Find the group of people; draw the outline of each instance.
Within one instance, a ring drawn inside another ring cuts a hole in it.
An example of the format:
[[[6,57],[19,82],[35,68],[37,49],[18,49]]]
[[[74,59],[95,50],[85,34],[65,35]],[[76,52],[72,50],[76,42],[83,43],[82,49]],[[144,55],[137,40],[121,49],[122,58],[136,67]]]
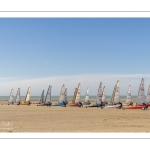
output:
[[[104,106],[108,104],[108,102],[106,101],[102,102],[100,103],[102,104],[97,105],[97,107],[101,107],[101,109],[104,107],[106,107]],[[123,103],[119,102],[116,104],[120,106],[116,107],[116,108],[120,109],[124,109],[122,104]],[[141,103],[143,104],[143,108],[144,110],[148,108],[148,107],[145,103]],[[82,102],[78,102],[78,107],[83,107],[83,106]],[[66,107],[67,104],[64,100],[63,103],[63,107]],[[129,106],[133,106],[133,103],[131,102],[127,105]]]
[[[148,108],[149,107],[145,104],[147,103],[141,103],[143,104],[143,108],[141,109],[145,109],[144,110]]]

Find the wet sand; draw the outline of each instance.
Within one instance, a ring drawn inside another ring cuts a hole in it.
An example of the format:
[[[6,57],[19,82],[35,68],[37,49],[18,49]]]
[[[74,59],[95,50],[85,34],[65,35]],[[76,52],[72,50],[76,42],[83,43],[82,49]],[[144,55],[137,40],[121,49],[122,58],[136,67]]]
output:
[[[147,110],[125,110],[113,108],[104,108],[104,109],[93,107],[95,108],[85,108],[85,106],[82,108],[74,107],[66,106],[68,107],[53,106],[49,107],[45,106],[38,106],[35,104],[31,104],[30,106],[26,106],[22,105],[23,106],[10,105],[8,106],[6,101],[0,101],[4,105],[0,105],[0,132],[150,132],[150,108]],[[57,102],[52,100],[53,104]],[[96,103],[93,100],[92,103]]]

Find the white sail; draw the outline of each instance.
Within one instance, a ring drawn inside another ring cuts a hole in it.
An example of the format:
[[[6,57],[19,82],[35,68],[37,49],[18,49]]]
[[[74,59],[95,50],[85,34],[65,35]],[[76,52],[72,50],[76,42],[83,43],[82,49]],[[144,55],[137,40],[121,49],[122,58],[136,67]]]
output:
[[[85,103],[89,102],[89,86],[86,91],[86,93],[84,101]]]
[[[110,104],[113,104],[114,94],[115,96],[116,85],[115,85],[112,95],[111,99]]]
[[[49,86],[48,91],[47,89],[47,93],[45,99],[45,103],[49,103],[47,102],[51,103],[51,90],[52,86]]]
[[[116,103],[120,102],[120,96],[119,91],[119,87],[120,83],[119,85],[119,80],[117,80],[117,83],[115,87],[115,91],[113,100],[113,104],[118,104]]]
[[[89,86],[86,91],[86,93],[84,101],[85,103],[89,102]]]
[[[59,98],[58,102],[61,103],[65,100],[65,85],[63,84],[60,94],[60,98]]]
[[[146,103],[145,99],[144,88],[144,79],[142,77],[141,83],[139,89],[137,98],[136,105],[141,105],[142,103]]]
[[[7,102],[12,103],[13,101],[13,91],[15,90],[12,89],[10,94],[9,101]]]
[[[30,101],[30,87],[29,87],[26,95],[25,102],[26,102]]]
[[[74,95],[72,101],[73,105],[75,102],[78,89],[76,88],[75,87]]]
[[[80,90],[81,86],[80,88],[80,82],[78,85],[77,92],[75,100],[75,103],[77,103],[81,101],[80,96]]]
[[[147,104],[150,103],[150,84],[147,92],[146,101]]]
[[[129,104],[131,101],[131,86],[129,85],[127,93],[126,102],[124,103]]]
[[[102,102],[106,101],[106,89],[104,85],[103,89],[102,98]]]
[[[101,104],[102,100],[102,83],[101,81],[98,89],[98,93],[96,99],[96,105],[97,105]]]
[[[43,90],[39,101],[42,103],[44,103],[44,90]]]
[[[16,95],[15,103],[16,102],[17,103],[21,101],[20,98],[20,89],[19,87]]]
[[[67,102],[67,89],[66,87],[64,94],[65,94],[65,98],[64,101]]]

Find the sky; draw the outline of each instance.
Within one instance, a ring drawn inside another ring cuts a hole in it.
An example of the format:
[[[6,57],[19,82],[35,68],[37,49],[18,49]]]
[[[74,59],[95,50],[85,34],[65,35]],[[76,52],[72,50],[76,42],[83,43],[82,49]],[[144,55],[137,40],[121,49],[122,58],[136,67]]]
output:
[[[31,87],[31,96],[41,95],[42,90],[47,90],[49,85],[52,85],[52,95],[56,96],[60,94],[60,89],[64,83],[68,90],[68,95],[72,96],[76,87],[81,83],[81,95],[85,95],[86,89],[88,86],[90,89],[90,95],[96,95],[100,81],[106,88],[106,95],[112,95],[113,89],[117,81],[120,80],[120,95],[126,95],[127,90],[129,83],[131,86],[131,95],[137,95],[139,86],[142,78],[145,78],[145,95],[150,82],[150,71],[149,67],[150,53],[150,18],[0,18],[0,92],[0,96],[6,96],[10,94],[10,91],[13,87],[16,93],[18,87],[21,87],[21,95],[25,95],[28,87]]]

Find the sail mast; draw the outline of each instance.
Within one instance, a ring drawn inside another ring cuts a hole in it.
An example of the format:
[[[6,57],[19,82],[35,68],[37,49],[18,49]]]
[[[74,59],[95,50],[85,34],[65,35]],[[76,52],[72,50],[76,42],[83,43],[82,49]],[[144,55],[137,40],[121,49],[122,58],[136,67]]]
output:
[[[119,87],[119,80],[117,80],[117,84],[116,84],[114,96],[113,100],[113,104],[115,104],[119,102],[120,100]]]
[[[64,93],[65,95],[65,100],[63,101],[67,102],[67,88],[66,88]]]
[[[89,86],[86,91],[85,100],[84,101],[85,103],[89,101]]]
[[[104,85],[103,89],[102,100],[102,102],[106,101],[106,90]]]
[[[13,102],[13,89],[12,89],[10,94],[9,101],[9,102]]]
[[[136,105],[141,105],[142,103],[146,103],[145,99],[144,88],[144,78],[142,78],[138,92],[137,101],[136,100]]]
[[[20,89],[19,87],[16,95],[15,102],[20,102]]]
[[[131,101],[131,86],[129,85],[126,98],[126,104],[130,103]]]
[[[30,101],[30,87],[29,87],[27,92],[26,95],[24,102],[26,102]]]
[[[149,85],[147,93],[146,102],[147,104],[150,103],[150,85]]]
[[[111,103],[113,105],[114,98],[116,87],[116,85],[115,85],[112,96],[110,104]]]
[[[75,103],[78,103],[80,100],[80,84],[79,82],[76,95],[75,99]]]
[[[45,103],[51,102],[51,90],[52,86],[49,85],[49,87],[47,91],[47,93],[45,99]]]
[[[65,85],[63,84],[60,92],[60,96],[58,102],[63,102],[65,98]]]
[[[101,81],[98,89],[98,93],[96,99],[96,105],[99,104],[101,104],[102,100],[102,83]]]
[[[44,91],[43,89],[39,102],[44,103]]]
[[[77,93],[77,88],[75,88],[74,94],[72,102],[74,105],[76,97]]]

